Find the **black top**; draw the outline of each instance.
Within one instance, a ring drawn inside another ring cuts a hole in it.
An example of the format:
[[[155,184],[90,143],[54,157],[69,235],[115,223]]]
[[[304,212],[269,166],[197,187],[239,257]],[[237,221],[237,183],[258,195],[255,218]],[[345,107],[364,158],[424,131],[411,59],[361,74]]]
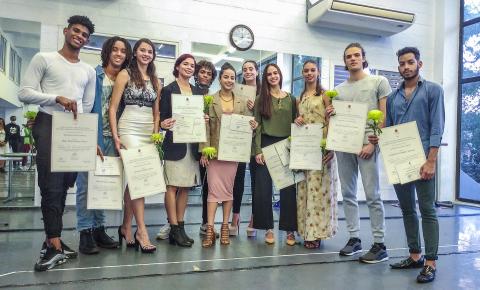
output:
[[[164,158],[166,160],[175,161],[180,160],[184,158],[187,150],[186,143],[173,143],[173,133],[169,130],[167,130],[163,144]],[[181,94],[181,90],[176,81],[174,81],[163,88],[161,92],[160,107],[160,117],[161,121],[172,117],[172,104],[171,100],[172,94]],[[193,152],[195,153],[195,157],[198,161],[200,159],[200,155],[198,152],[198,143],[195,143],[193,147]],[[202,95],[202,92],[196,87],[190,84],[191,89],[193,95]]]
[[[6,137],[6,141],[7,139],[9,143],[13,144],[13,142],[17,142],[21,139],[20,132],[20,126],[16,124],[10,123],[5,126]]]

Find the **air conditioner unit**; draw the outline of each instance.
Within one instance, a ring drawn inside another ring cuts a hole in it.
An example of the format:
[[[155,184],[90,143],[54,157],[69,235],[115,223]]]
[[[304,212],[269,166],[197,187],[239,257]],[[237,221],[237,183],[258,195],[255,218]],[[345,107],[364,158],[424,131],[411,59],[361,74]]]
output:
[[[411,26],[415,20],[415,14],[383,8],[348,2],[344,1],[330,0],[307,0],[307,23],[311,25],[316,26],[337,29],[366,34],[380,36],[389,36],[400,32]]]

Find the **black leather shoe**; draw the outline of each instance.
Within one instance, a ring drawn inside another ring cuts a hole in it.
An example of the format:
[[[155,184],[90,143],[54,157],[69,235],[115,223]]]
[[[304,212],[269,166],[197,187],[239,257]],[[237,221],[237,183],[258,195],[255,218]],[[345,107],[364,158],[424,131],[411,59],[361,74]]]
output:
[[[114,249],[119,247],[119,243],[116,241],[111,238],[113,237],[108,236],[103,226],[96,228],[94,228],[93,233],[93,237],[98,247],[110,249]]]
[[[418,261],[413,260],[411,257],[409,257],[405,259],[400,261],[400,262],[392,264],[390,264],[390,267],[393,269],[405,269],[418,268],[422,268],[424,265],[424,260],[422,256]]]
[[[177,245],[183,247],[192,247],[192,243],[191,243],[182,235],[180,227],[177,225],[175,225],[171,224],[171,229],[169,235],[169,243],[173,245]]]
[[[427,283],[432,282],[435,278],[436,273],[436,269],[428,265],[425,265],[420,273],[417,277],[417,282],[420,283]]]
[[[182,222],[178,222],[178,226],[180,229],[181,234],[183,235],[186,240],[192,244],[194,243],[194,240],[187,235],[185,231],[184,225],[185,225],[183,221]]]
[[[99,253],[99,250],[93,237],[93,231],[90,229],[86,229],[81,231],[80,232],[80,236],[79,251],[83,254],[90,255]]]

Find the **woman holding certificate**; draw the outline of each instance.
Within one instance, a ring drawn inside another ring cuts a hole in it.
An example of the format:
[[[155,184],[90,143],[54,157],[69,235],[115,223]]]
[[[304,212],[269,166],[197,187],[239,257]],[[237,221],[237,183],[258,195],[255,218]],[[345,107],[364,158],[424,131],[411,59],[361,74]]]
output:
[[[156,56],[154,44],[148,39],[139,39],[133,49],[133,57],[129,69],[124,69],[118,74],[113,89],[109,111],[109,120],[116,149],[119,153],[121,148],[130,149],[151,143],[150,138],[153,132],[159,132],[159,95],[161,86],[156,75],[154,61]],[[142,253],[153,253],[157,248],[150,242],[144,219],[144,198],[131,200],[127,186],[124,196],[125,205],[123,222],[118,231],[120,244],[124,238],[128,247],[140,247]],[[117,125],[116,115],[121,100],[126,105]],[[131,230],[133,215],[136,219],[137,229],[132,238]]]
[[[321,240],[333,237],[337,230],[337,196],[338,176],[333,152],[329,151],[323,158],[323,171],[309,170],[305,171],[306,179],[298,184],[297,207],[297,215],[298,233],[304,240],[304,248],[313,249],[320,247]],[[329,103],[329,99],[324,95],[324,91],[320,83],[318,65],[313,60],[308,60],[304,63],[302,72],[305,83],[305,87],[300,97],[300,101],[298,105],[299,117],[295,118],[295,123],[299,126],[318,123],[324,124],[323,131],[324,138],[326,138],[327,132],[325,109]]]
[[[232,221],[230,227],[230,235],[235,236],[239,234],[240,212],[244,189],[244,181],[245,177],[246,163],[240,162],[238,165],[237,172],[235,179],[233,193],[233,212]],[[257,63],[253,60],[246,60],[242,66],[243,79],[242,84],[255,87],[256,91],[255,96],[251,96],[251,99],[247,99],[247,108],[252,112],[254,108],[254,99],[260,92],[260,81]],[[249,165],[252,195],[255,187],[255,154],[251,158]],[[256,236],[256,231],[252,226],[253,220],[253,216],[251,216],[249,224],[247,228],[247,236],[252,237]]]
[[[201,91],[189,83],[189,79],[193,76],[196,64],[194,57],[188,54],[183,54],[175,61],[173,74],[176,80],[163,88],[161,94],[161,107],[160,116],[162,129],[166,130],[165,139],[163,143],[165,166],[165,174],[167,186],[167,191],[165,195],[165,205],[169,222],[171,227],[169,234],[169,242],[183,247],[191,247],[195,241],[187,236],[184,227],[184,216],[188,199],[188,192],[191,187],[201,184],[199,165],[198,143],[173,143],[173,130],[176,120],[172,116],[172,98],[187,95],[202,95]]]
[[[254,140],[257,167],[255,177],[255,193],[253,196],[253,227],[257,229],[262,229],[267,230],[265,236],[265,242],[272,245],[275,241],[273,230],[272,189],[272,179],[266,165],[264,157],[262,153],[262,148],[288,138],[291,133],[291,125],[296,117],[296,99],[290,94],[281,90],[282,82],[282,75],[279,67],[275,64],[268,64],[264,70],[262,79],[261,92],[255,103],[255,119],[259,123]],[[295,184],[280,190],[280,212],[279,229],[287,232],[287,244],[292,246],[296,244],[294,232],[297,230],[296,203],[296,195]]]
[[[201,159],[201,165],[207,167],[207,177],[209,186],[207,210],[208,216],[207,230],[205,238],[202,243],[202,247],[210,247],[215,244],[214,221],[218,202],[223,202],[223,222],[221,227],[220,242],[223,246],[230,244],[229,235],[229,226],[228,222],[233,202],[233,190],[235,177],[237,170],[238,162],[230,161],[223,161],[215,159],[208,160],[207,156],[203,155]],[[214,96],[213,102],[209,107],[208,111],[209,117],[209,123],[207,127],[207,142],[202,144],[200,148],[212,147],[218,150],[219,146],[221,122],[222,122],[222,115],[230,114],[249,115],[245,100],[240,98],[236,99],[232,91],[234,86],[236,73],[233,67],[229,63],[225,63],[222,67],[219,74],[219,81],[221,88]],[[250,124],[253,131],[257,125],[255,121],[251,119]]]

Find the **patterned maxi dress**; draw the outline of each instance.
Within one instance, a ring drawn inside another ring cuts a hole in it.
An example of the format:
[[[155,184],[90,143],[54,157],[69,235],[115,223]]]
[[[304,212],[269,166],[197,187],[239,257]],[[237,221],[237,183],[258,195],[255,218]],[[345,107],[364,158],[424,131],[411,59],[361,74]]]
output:
[[[335,157],[329,165],[325,165],[323,171],[309,170],[305,172],[306,176],[306,180],[298,184],[297,203],[297,212],[298,232],[305,241],[314,241],[320,239],[327,239],[333,237],[337,231],[337,193],[339,190],[339,183]],[[325,122],[325,107],[321,96],[305,96],[299,104],[299,113],[303,118],[306,124]],[[326,137],[327,127],[324,127],[324,137]]]

